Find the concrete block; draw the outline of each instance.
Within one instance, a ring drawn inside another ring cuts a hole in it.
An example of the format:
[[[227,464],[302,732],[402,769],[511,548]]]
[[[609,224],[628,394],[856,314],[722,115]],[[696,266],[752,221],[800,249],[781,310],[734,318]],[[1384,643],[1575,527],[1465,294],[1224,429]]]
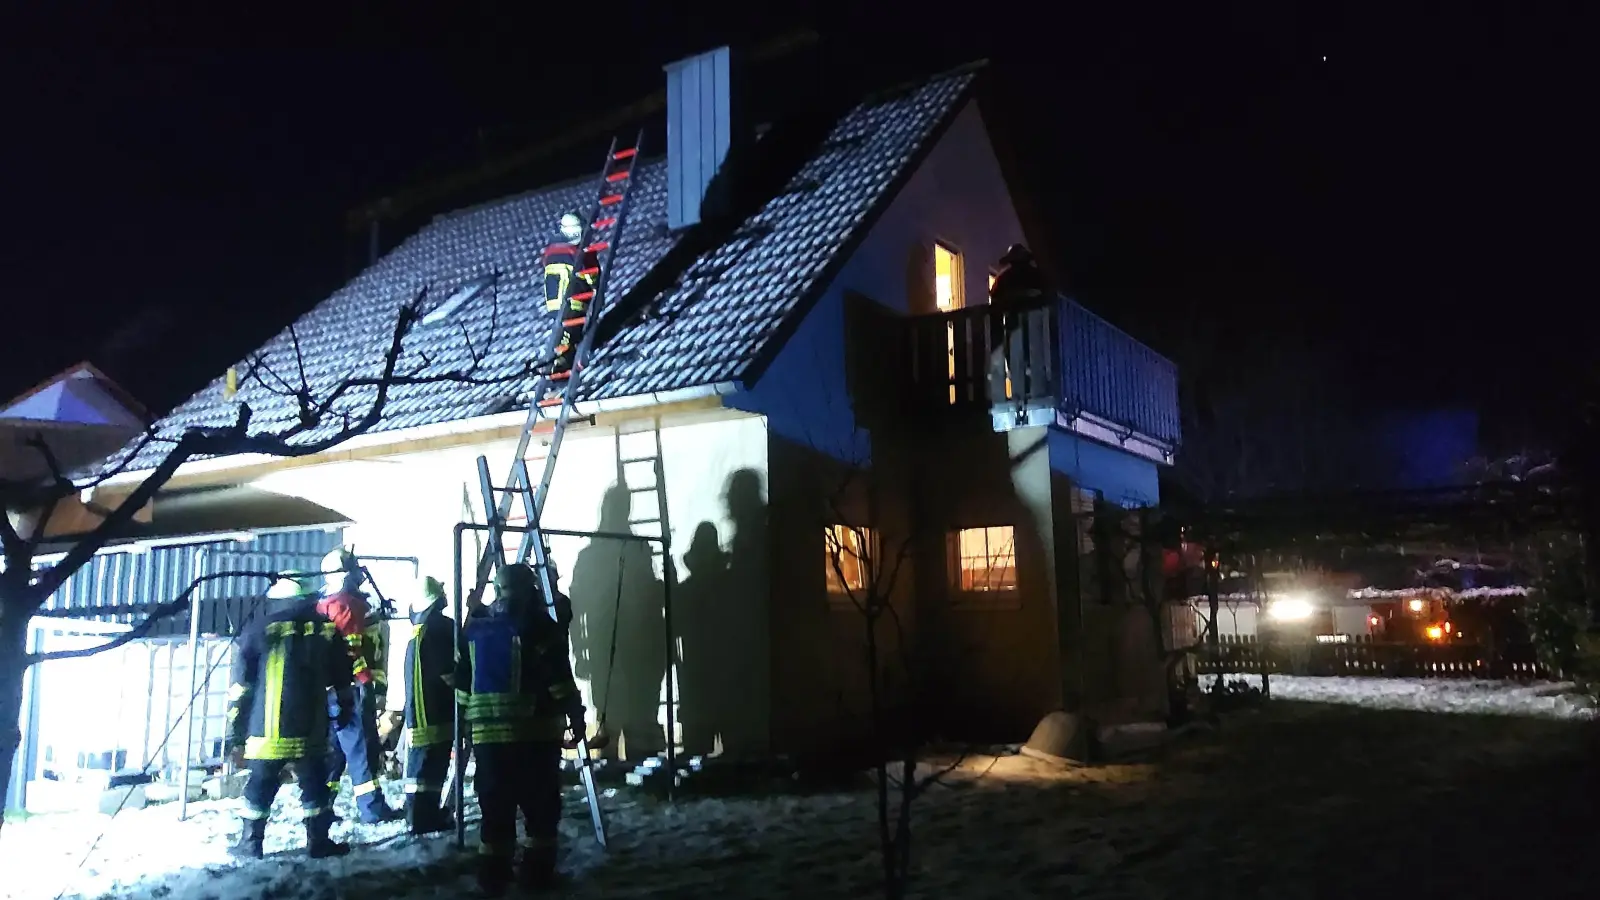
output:
[[[114,815],[118,812],[144,808],[147,804],[146,785],[129,785],[105,790],[100,793],[97,804],[98,812],[107,815]]]
[[[1055,711],[1045,716],[1036,727],[1030,738],[1022,747],[1020,752],[1025,755],[1047,761],[1066,763],[1087,762],[1090,758],[1093,730],[1093,726],[1083,717],[1062,711]]]

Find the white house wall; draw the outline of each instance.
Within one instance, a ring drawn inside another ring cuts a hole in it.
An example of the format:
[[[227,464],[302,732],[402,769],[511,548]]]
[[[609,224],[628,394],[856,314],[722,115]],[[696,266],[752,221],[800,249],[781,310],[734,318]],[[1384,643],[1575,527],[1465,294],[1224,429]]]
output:
[[[679,686],[680,715],[705,727],[713,704],[694,695],[705,691],[701,662],[720,657],[703,632],[709,618],[718,634],[746,635],[743,645],[765,647],[767,584],[737,577],[765,553],[765,543],[741,539],[765,526],[750,519],[764,509],[767,478],[767,428],[761,417],[712,410],[666,421],[660,432],[668,525],[675,577],[674,626],[682,657],[694,670],[695,684]],[[604,703],[612,732],[621,732],[629,758],[660,750],[661,734],[648,726],[666,717],[661,703],[667,654],[662,608],[663,559],[641,544],[555,536],[549,541],[562,586],[574,599],[574,665],[592,715]],[[476,458],[486,454],[495,484],[503,485],[516,443],[508,440],[460,448],[412,453],[370,461],[344,461],[268,474],[254,483],[262,489],[303,498],[337,511],[354,521],[345,534],[358,553],[418,557],[421,573],[453,583],[452,527],[461,520],[483,521]],[[657,504],[651,487],[655,482],[653,462],[631,463],[619,477],[619,459],[647,459],[655,456],[655,432],[647,420],[617,426],[574,427],[565,439],[543,520],[545,528],[659,535]],[[744,652],[712,671],[737,693],[741,719],[734,723],[719,703],[716,731],[725,746],[759,744],[767,738],[768,678],[765,658]],[[389,666],[391,709],[402,703],[400,652],[407,632],[398,625]],[[401,603],[415,595],[407,565],[390,564],[377,576],[402,582]],[[465,538],[465,579],[470,587],[477,540],[470,531]],[[606,682],[614,630],[617,646],[613,679]],[[619,572],[622,592],[620,622],[611,612],[618,608]]]

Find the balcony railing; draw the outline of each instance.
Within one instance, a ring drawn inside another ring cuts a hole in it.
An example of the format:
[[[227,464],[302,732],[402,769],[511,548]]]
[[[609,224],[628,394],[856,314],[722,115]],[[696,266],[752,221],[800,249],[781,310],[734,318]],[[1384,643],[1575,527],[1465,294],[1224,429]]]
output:
[[[998,428],[1054,422],[1109,440],[1140,439],[1166,455],[1180,440],[1176,368],[1171,362],[1076,303],[1060,297],[1048,306],[1018,312],[980,306],[906,319],[903,334],[911,397],[922,409],[989,410]]]

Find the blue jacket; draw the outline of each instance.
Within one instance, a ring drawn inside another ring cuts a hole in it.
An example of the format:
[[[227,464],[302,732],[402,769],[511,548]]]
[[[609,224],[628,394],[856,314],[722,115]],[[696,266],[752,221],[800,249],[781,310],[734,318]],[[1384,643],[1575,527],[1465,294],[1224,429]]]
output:
[[[569,716],[581,710],[581,700],[571,670],[566,629],[542,614],[523,624],[506,615],[477,616],[466,625],[463,637],[467,649],[459,661],[454,682],[474,744],[512,743],[562,740]]]

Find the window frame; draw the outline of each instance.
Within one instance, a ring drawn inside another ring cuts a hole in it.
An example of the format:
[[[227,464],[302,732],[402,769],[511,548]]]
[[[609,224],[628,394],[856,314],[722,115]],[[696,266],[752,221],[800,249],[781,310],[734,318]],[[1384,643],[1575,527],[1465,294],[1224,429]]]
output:
[[[935,237],[933,241],[932,263],[933,289],[935,311],[942,313],[957,311],[968,307],[965,286],[965,262],[963,253],[955,243]],[[952,264],[950,281],[951,293],[951,305],[946,307],[939,305],[939,263],[941,251],[949,255]]]
[[[1016,538],[1017,526],[1009,522],[960,527],[947,533],[946,548],[948,560],[947,571],[947,588],[952,599],[951,606],[956,609],[1000,610],[1021,608],[1021,577]],[[1006,529],[1009,533],[1009,553],[1011,582],[1009,586],[992,589],[967,588],[962,585],[964,572],[961,544],[963,534],[978,531],[984,531],[986,571],[993,571],[996,554],[989,541],[991,529]]]
[[[823,526],[824,566],[824,591],[830,607],[843,610],[855,610],[851,591],[856,592],[856,600],[871,587],[874,577],[873,567],[881,548],[881,535],[877,528],[833,521]],[[848,572],[834,572],[829,534],[837,530],[864,538],[868,545],[864,552],[864,558],[857,557],[859,586],[849,585]],[[836,586],[836,579],[845,579]]]

